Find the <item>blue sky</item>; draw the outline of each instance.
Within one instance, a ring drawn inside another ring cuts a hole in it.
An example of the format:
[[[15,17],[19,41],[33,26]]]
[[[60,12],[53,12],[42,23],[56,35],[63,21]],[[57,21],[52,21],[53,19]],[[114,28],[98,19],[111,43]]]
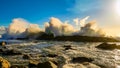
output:
[[[31,23],[37,23],[35,24],[43,25],[43,23],[49,21],[50,17],[56,17],[63,21],[67,20],[71,20],[71,22],[73,18],[83,18],[87,16],[90,16],[90,20],[95,19],[97,20],[102,18],[103,17],[99,18],[101,14],[100,13],[104,10],[105,12],[104,8],[108,8],[106,7],[109,2],[111,2],[111,0],[0,0],[0,25],[8,26],[12,21],[15,18],[22,18],[30,22]]]
[[[99,1],[93,0],[0,0],[0,25],[8,26],[11,23],[12,19],[17,18],[22,18],[32,23],[35,23],[40,25],[49,20],[50,17],[55,17],[59,18],[63,21],[74,18],[79,17],[84,18],[86,16],[92,15],[94,13],[93,17],[94,15],[95,17],[98,12],[99,12],[101,5],[99,4],[103,1],[100,2],[100,0]],[[99,6],[96,6],[97,5]]]

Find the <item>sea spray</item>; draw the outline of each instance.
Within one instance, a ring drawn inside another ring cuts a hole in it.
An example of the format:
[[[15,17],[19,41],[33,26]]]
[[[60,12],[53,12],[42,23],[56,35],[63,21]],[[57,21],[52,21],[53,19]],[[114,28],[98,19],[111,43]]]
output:
[[[102,37],[106,35],[104,31],[98,27],[96,21],[91,21],[87,23],[86,20],[90,17],[88,16],[80,20],[78,18],[78,22],[77,19],[74,21],[76,24],[76,26],[71,25],[69,22],[63,22],[58,19],[59,18],[51,17],[51,18],[49,22],[45,23],[45,26],[42,30],[42,28],[38,27],[40,26],[36,24],[32,24],[25,20],[21,18],[17,18],[13,19],[12,23],[9,25],[7,29],[5,34],[3,35],[5,39],[6,38],[10,38],[14,39],[19,38],[30,38],[34,39],[40,36],[41,36],[42,33],[51,34],[53,34],[55,36],[69,36],[67,35],[72,36],[76,35],[85,36],[102,36]],[[44,30],[43,30],[44,28],[46,29]],[[78,27],[80,28],[75,28]]]

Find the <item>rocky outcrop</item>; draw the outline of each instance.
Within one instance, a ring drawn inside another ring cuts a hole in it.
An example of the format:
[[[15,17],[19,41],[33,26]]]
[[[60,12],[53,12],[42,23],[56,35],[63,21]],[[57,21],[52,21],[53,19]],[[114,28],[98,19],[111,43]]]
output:
[[[97,48],[105,50],[109,50],[120,49],[120,46],[115,44],[109,44],[105,42],[95,47]]]
[[[88,36],[81,36],[77,35],[73,36],[59,36],[53,37],[55,36],[50,36],[47,34],[43,34],[45,35],[42,35],[36,39],[39,40],[47,40],[60,41],[69,41],[82,42],[118,42],[120,41],[114,38],[104,37],[102,37]]]
[[[0,68],[10,68],[11,65],[10,64],[7,60],[2,58],[1,56],[0,58]]]

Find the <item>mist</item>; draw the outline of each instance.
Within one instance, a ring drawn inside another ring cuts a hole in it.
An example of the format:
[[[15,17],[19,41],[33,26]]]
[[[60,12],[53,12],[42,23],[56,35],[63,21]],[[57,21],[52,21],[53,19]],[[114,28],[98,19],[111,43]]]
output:
[[[34,24],[32,24],[25,20],[21,18],[15,18],[17,19],[13,19],[12,22],[8,27],[6,33],[6,37],[9,38],[24,38],[32,34],[36,34],[40,32],[41,31],[42,31],[39,26],[40,25]]]
[[[69,35],[70,35],[75,31],[74,27],[70,24],[66,22],[64,23],[62,22],[57,18],[52,17],[49,22],[45,24],[45,31],[47,34],[52,33],[54,34],[54,36]]]

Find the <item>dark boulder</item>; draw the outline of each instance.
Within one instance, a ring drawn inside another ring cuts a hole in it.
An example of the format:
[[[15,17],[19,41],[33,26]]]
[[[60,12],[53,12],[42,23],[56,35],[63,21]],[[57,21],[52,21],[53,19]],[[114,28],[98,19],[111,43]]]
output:
[[[68,50],[73,49],[71,45],[64,45],[63,48],[64,46],[65,50]]]
[[[53,58],[59,56],[56,54],[48,54],[47,57],[52,57]]]
[[[79,63],[88,62],[92,62],[93,60],[94,59],[83,57],[75,57],[70,61],[73,63]]]
[[[120,46],[115,44],[109,44],[105,42],[95,47],[97,48],[105,50],[109,50],[120,49]]]

